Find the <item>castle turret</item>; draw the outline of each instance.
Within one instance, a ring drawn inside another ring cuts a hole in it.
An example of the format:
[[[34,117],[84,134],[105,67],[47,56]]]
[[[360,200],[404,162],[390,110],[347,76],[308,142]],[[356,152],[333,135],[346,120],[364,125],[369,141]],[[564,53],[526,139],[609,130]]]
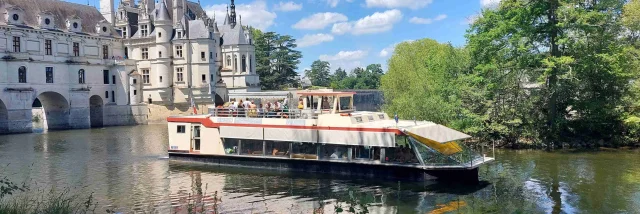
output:
[[[155,15],[156,19],[154,23],[155,25],[156,50],[158,55],[154,63],[155,68],[153,76],[156,78],[157,84],[153,84],[159,87],[169,87],[173,81],[171,73],[171,56],[173,55],[170,41],[172,36],[173,27],[171,19],[169,16],[169,12],[164,1],[162,1],[156,9]]]

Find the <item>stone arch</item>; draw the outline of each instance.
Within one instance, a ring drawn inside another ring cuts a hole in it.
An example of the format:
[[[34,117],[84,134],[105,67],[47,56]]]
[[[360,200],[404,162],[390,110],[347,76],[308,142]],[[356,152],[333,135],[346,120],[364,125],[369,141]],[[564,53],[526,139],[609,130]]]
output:
[[[0,134],[3,134],[8,133],[8,110],[6,106],[2,100],[0,100]]]
[[[66,129],[70,128],[69,124],[69,120],[70,106],[66,98],[61,94],[56,92],[49,91],[39,94],[34,101],[34,105],[38,100],[41,104],[44,112],[44,118],[42,118],[44,121],[46,129],[52,130],[61,129]]]
[[[103,98],[98,95],[94,95],[89,98],[90,111],[90,121],[91,127],[101,127],[104,125],[103,120]]]

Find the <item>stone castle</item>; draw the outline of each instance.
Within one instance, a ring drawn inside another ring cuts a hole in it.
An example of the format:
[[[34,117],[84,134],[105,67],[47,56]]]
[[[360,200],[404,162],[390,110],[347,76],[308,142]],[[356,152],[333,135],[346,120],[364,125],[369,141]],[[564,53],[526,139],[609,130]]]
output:
[[[88,128],[92,126],[123,125],[146,123],[148,101],[162,105],[223,102],[229,92],[247,92],[260,91],[260,82],[255,70],[255,52],[250,32],[243,28],[241,18],[235,11],[235,6],[232,0],[223,24],[219,26],[216,20],[207,16],[199,3],[182,0],[140,0],[137,4],[132,0],[122,0],[116,9],[113,0],[100,0],[100,11],[94,7],[56,0],[0,0],[0,89],[0,133],[31,132],[34,109],[40,108],[48,129]]]

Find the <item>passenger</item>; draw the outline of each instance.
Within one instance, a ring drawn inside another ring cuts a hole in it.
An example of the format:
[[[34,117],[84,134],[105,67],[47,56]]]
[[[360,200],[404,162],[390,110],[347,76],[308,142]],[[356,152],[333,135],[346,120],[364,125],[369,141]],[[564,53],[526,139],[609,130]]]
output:
[[[329,102],[327,97],[323,97],[323,99],[321,107],[323,110],[326,109],[330,109],[330,107]]]
[[[260,118],[264,117],[264,109],[263,104],[259,104],[259,106],[257,110],[258,114],[258,117],[262,117]]]
[[[330,158],[334,159],[338,159],[342,157],[342,153],[337,149],[339,148],[335,148],[333,153],[331,154]]]
[[[304,105],[303,98],[299,98],[298,107],[298,109],[304,109]]]

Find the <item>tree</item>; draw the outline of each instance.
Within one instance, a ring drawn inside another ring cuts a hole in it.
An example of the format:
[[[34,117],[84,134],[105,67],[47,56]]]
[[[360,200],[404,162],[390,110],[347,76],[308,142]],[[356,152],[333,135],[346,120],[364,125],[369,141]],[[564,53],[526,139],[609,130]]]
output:
[[[426,120],[449,126],[467,132],[475,133],[472,127],[480,126],[477,117],[465,108],[464,100],[471,89],[465,78],[458,77],[462,74],[468,72],[469,58],[467,52],[462,49],[456,48],[448,44],[442,44],[430,39],[423,39],[418,41],[399,43],[389,61],[389,70],[382,78],[381,90],[383,91],[386,103],[383,109],[390,115],[397,113],[399,117],[409,119]],[[370,69],[378,73],[376,69]]]
[[[294,49],[297,47],[295,39],[287,35],[280,35],[274,32],[263,32],[258,29],[248,27],[248,30],[251,32],[254,42],[256,54],[256,63],[257,61],[256,71],[260,77],[262,89],[265,90],[277,90],[287,86],[295,87],[298,81],[295,77],[297,76],[296,71],[302,57],[301,52]]]
[[[325,61],[317,60],[315,60],[312,64],[310,70],[306,70],[305,72],[305,76],[307,76],[311,81],[313,86],[329,86],[331,78],[329,73],[330,71],[330,63]]]
[[[622,112],[617,109],[624,104],[623,98],[628,90],[631,75],[627,69],[627,63],[622,56],[625,44],[621,37],[620,16],[625,0],[596,1],[565,0],[503,0],[496,9],[483,10],[481,17],[472,24],[467,34],[469,50],[472,58],[473,76],[484,85],[486,105],[482,109],[486,111],[488,127],[503,140],[516,141],[525,138],[536,138],[551,145],[564,142],[573,143],[587,139],[613,141],[621,132],[621,120]]]

